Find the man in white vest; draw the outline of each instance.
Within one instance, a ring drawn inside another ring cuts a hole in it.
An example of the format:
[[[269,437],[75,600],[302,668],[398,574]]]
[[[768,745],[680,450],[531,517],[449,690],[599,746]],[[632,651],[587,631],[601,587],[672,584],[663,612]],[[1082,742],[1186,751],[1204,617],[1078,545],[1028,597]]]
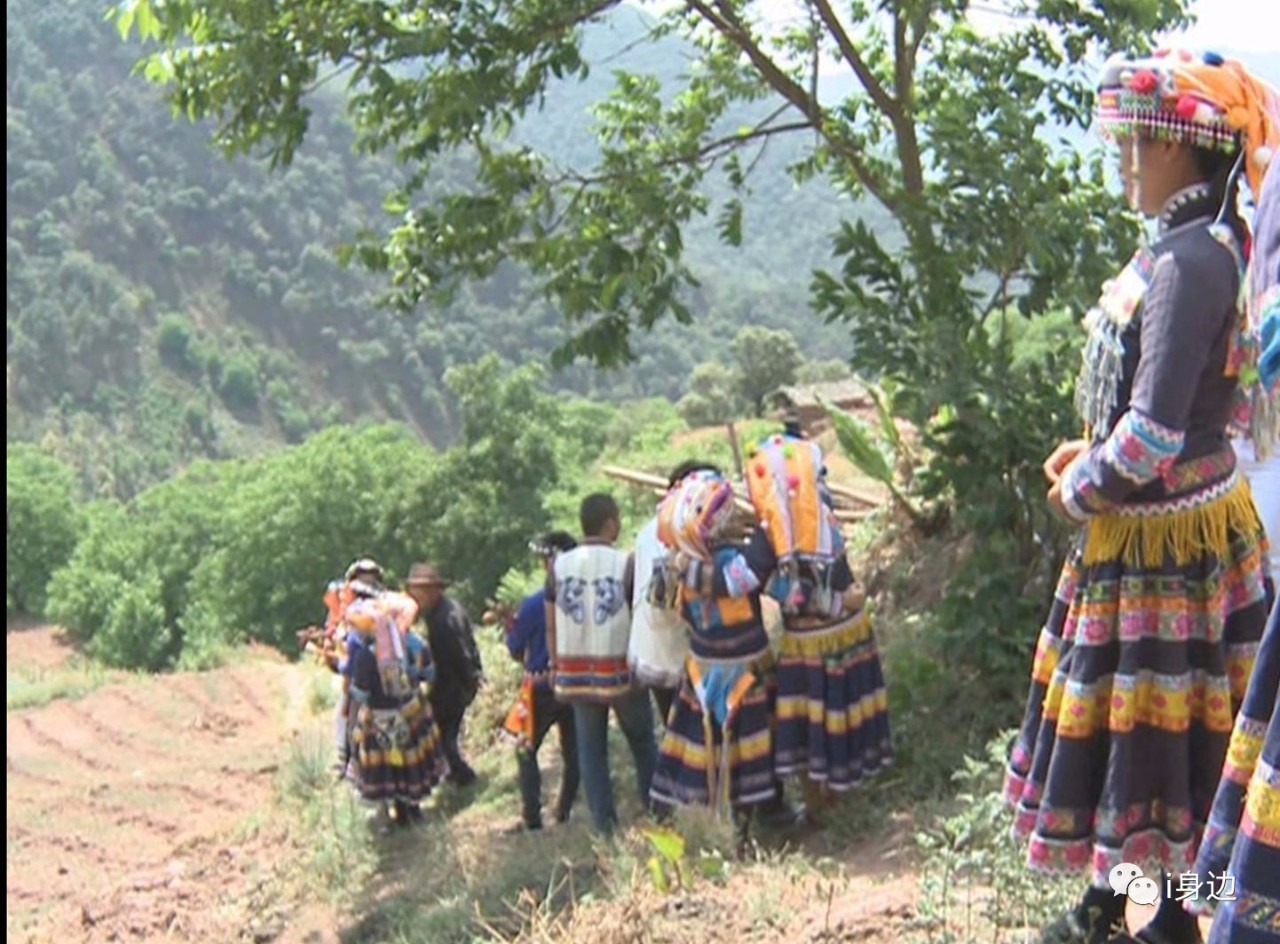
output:
[[[658,708],[661,723],[665,724],[683,676],[684,665],[690,651],[690,630],[677,606],[653,606],[648,599],[649,585],[656,566],[667,557],[668,549],[659,541],[657,516],[653,515],[642,528],[637,538],[635,550],[635,583],[632,595],[632,618],[628,662],[634,678],[640,685],[651,691]],[[707,463],[694,460],[682,463],[673,470],[668,481],[672,488],[688,475],[701,470],[720,471]]]
[[[613,547],[620,533],[620,514],[616,503],[609,495],[591,494],[583,500],[579,514],[584,537],[579,546],[558,556],[547,584],[547,628],[556,698],[573,705],[581,780],[596,830],[610,834],[618,820],[608,762],[608,721],[611,708],[634,756],[639,796],[646,807],[658,753],[648,692],[634,684],[628,661],[635,565],[634,556]]]

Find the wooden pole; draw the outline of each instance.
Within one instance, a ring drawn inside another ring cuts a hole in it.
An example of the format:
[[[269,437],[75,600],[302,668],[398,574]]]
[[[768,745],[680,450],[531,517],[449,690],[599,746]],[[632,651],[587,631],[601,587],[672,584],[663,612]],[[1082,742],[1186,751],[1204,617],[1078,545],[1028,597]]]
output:
[[[884,504],[888,501],[888,495],[878,495],[869,491],[827,481],[827,485],[832,495],[863,505],[868,505],[877,507]]]
[[[738,479],[743,481],[745,474],[741,449],[734,422],[730,421],[727,425],[728,438],[732,451]]]
[[[650,490],[659,496],[667,493],[668,485],[666,479],[660,476],[610,465],[601,466],[601,472],[610,477]],[[861,507],[835,509],[835,517],[843,523],[857,522],[868,517],[877,509],[886,504],[886,500],[872,497],[856,492],[859,496]],[[748,498],[735,494],[735,503],[737,508],[744,513],[755,515]]]

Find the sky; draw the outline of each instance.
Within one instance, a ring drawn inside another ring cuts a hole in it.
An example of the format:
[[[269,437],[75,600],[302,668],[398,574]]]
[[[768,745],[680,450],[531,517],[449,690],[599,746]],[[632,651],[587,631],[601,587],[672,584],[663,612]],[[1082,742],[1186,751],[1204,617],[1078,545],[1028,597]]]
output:
[[[1280,53],[1280,0],[1197,0],[1192,6],[1192,12],[1198,16],[1198,23],[1181,36],[1181,45],[1199,49],[1213,49],[1217,47],[1228,47],[1241,52],[1261,52]]]
[[[1238,58],[1265,80],[1280,89],[1280,0],[1191,0],[1190,11],[1197,21],[1189,29],[1157,38],[1156,45],[1184,46],[1198,52],[1220,51]],[[760,0],[750,8],[754,19],[775,31],[785,26],[800,26],[808,22],[805,0]],[[1015,0],[971,0],[970,19],[980,31],[998,31],[1016,22],[1001,12],[1015,5]],[[853,81],[850,68],[834,56],[827,56],[819,68],[824,88],[837,96],[847,91],[846,86]],[[632,0],[656,14],[685,5],[681,0]],[[848,8],[844,0],[834,0],[833,5],[838,12]],[[1258,56],[1261,61],[1251,61],[1252,56]]]
[[[1222,47],[1245,52],[1251,51],[1280,53],[1280,0],[1194,0],[1190,8],[1199,21],[1189,30],[1170,38],[1180,40],[1177,44],[1199,49]],[[764,0],[761,6],[767,19],[777,21],[792,21],[797,19],[796,10],[803,5],[795,0]],[[1004,5],[1004,0],[974,0],[974,7],[997,9]],[[987,13],[973,12],[974,22],[996,23],[1000,17]]]

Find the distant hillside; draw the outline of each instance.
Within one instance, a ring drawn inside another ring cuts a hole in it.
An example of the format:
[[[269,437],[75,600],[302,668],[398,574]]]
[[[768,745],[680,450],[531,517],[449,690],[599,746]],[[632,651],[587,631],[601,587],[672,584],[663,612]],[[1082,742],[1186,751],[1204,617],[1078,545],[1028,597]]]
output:
[[[11,0],[7,9],[7,374],[9,438],[39,439],[81,468],[91,489],[127,495],[196,456],[248,454],[338,421],[390,416],[412,422],[437,445],[453,436],[452,413],[440,380],[447,367],[494,350],[515,361],[541,360],[567,336],[557,312],[528,294],[517,271],[465,289],[453,306],[404,318],[376,308],[377,279],[337,266],[332,250],[364,226],[382,226],[381,200],[394,167],[352,154],[350,132],[332,101],[318,101],[307,144],[290,169],[275,175],[253,160],[226,161],[208,147],[206,130],[172,118],[156,91],[129,73],[140,48],[122,44],[96,0]],[[638,344],[638,364],[612,375],[577,366],[556,379],[562,388],[619,399],[640,395],[680,396],[695,363],[714,356],[740,324],[791,327],[807,350],[830,358],[848,347],[843,331],[819,325],[807,310],[807,283],[843,208],[825,188],[795,189],[782,172],[786,154],[768,155],[747,210],[746,244],[737,251],[720,246],[709,223],[689,235],[690,254],[704,283],[693,308],[702,318],[690,329],[666,324]],[[637,11],[624,10],[588,38],[588,53],[603,62],[587,82],[559,88],[521,132],[555,146],[556,159],[570,162],[593,149],[586,109],[612,86],[611,69],[623,67],[675,77],[685,61],[675,40],[616,55],[646,28]]]
[[[381,202],[395,167],[351,153],[351,135],[334,98],[318,100],[306,145],[290,169],[275,175],[253,160],[226,161],[208,146],[206,130],[172,118],[156,91],[129,72],[141,49],[120,42],[97,0],[11,0],[7,8],[7,414],[9,438],[36,439],[75,464],[89,490],[128,495],[196,457],[252,454],[336,422],[388,417],[406,420],[437,445],[451,441],[457,424],[441,379],[448,367],[494,351],[513,361],[543,360],[567,335],[558,312],[529,293],[520,272],[507,269],[486,284],[467,285],[449,308],[427,308],[406,319],[375,306],[380,280],[336,265],[332,250],[362,228],[385,225]],[[752,324],[791,329],[808,355],[830,359],[850,353],[845,331],[818,323],[808,310],[809,272],[829,261],[827,236],[843,217],[867,212],[819,181],[799,188],[784,171],[806,143],[779,139],[760,157],[746,204],[743,246],[733,250],[716,240],[712,220],[699,221],[687,235],[688,256],[703,283],[690,305],[699,319],[688,328],[668,323],[637,339],[637,364],[612,374],[577,365],[554,379],[563,390],[617,400],[654,395],[679,397],[698,362],[722,356],[738,326]],[[636,44],[653,21],[636,9],[623,8],[585,39],[591,77],[552,88],[545,107],[515,131],[565,165],[588,167],[596,150],[588,109],[611,89],[615,68],[654,74],[672,85],[685,67],[687,49],[675,38]],[[763,103],[730,116],[729,128],[760,118],[772,105]],[[1280,54],[1252,64],[1273,79],[1280,78]],[[711,183],[713,205],[729,197],[723,182]],[[836,75],[826,85],[833,94],[848,80]]]

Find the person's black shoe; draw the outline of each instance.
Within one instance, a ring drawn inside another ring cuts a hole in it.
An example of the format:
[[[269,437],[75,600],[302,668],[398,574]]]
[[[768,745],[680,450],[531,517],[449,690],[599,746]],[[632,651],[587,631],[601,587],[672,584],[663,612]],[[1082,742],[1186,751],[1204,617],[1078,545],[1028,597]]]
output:
[[[569,822],[571,815],[571,811],[557,811],[554,818],[557,824],[562,825]]]
[[[762,826],[775,829],[795,827],[804,824],[806,817],[806,809],[803,804],[781,803],[771,803],[760,806],[757,812],[757,820]]]
[[[1081,921],[1077,908],[1059,918],[1043,930],[1038,940],[1040,944],[1107,944],[1111,939],[1112,928],[1102,915],[1097,915],[1087,922]]]
[[[478,778],[474,770],[469,767],[465,767],[457,771],[451,771],[448,776],[448,781],[459,788],[465,788],[470,786],[475,783]]]
[[[542,822],[528,823],[524,821],[520,821],[515,824],[503,830],[504,834],[511,835],[518,835],[543,830]]]

